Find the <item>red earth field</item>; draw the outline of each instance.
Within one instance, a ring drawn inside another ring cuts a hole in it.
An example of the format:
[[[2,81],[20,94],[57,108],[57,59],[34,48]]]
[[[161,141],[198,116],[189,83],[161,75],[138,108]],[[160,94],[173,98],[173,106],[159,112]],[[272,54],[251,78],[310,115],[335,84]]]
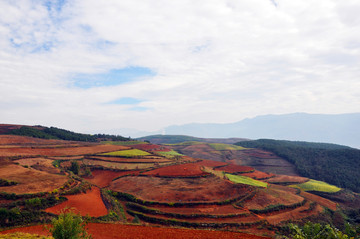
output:
[[[254,171],[254,168],[248,166],[244,166],[232,164],[231,164],[224,166],[220,167],[216,167],[215,170],[227,172],[225,173],[235,173],[233,174],[242,173],[248,173]]]
[[[191,163],[187,163],[189,164],[182,164],[174,165],[163,167],[156,169],[143,173],[143,175],[159,176],[159,177],[163,176],[172,177],[191,177],[209,175],[209,173],[207,173],[201,170],[201,166]]]
[[[109,186],[109,185],[112,181],[114,179],[120,176],[129,175],[138,175],[139,171],[118,171],[102,170],[98,170],[94,169],[96,170],[92,170],[92,176],[90,177],[86,177],[85,179],[95,185],[101,188]]]
[[[116,191],[124,192],[135,195],[135,196],[144,200],[164,202],[207,202],[220,201],[236,197],[246,192],[248,187],[246,185],[234,184],[211,175],[212,176],[197,178],[166,178],[142,176],[143,177],[136,177],[130,176],[121,178],[112,182],[110,185],[110,189]]]
[[[50,208],[44,210],[51,213],[58,214],[64,209],[69,208],[74,208],[76,212],[83,216],[88,215],[92,217],[97,217],[106,215],[108,212],[101,198],[99,188],[94,187],[86,193],[64,196],[69,200]]]
[[[269,238],[236,232],[219,231],[205,230],[185,229],[171,228],[149,227],[130,225],[111,224],[89,223],[87,226],[88,233],[91,234],[94,239],[151,239],[188,239],[236,239],[264,239]],[[36,226],[26,227],[8,230],[0,232],[2,234],[17,232],[20,232],[43,235],[50,235],[46,229],[41,225]]]

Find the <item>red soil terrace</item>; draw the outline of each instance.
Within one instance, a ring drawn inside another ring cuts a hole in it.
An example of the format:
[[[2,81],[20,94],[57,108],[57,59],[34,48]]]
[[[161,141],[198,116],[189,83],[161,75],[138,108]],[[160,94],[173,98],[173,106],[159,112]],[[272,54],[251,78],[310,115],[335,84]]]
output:
[[[201,166],[191,163],[187,163],[189,164],[181,164],[164,167],[153,170],[143,173],[143,175],[160,176],[176,177],[199,176],[209,175],[209,173],[207,173],[201,170]]]
[[[92,170],[92,176],[90,177],[86,177],[85,179],[95,185],[102,188],[105,187],[109,186],[109,185],[112,181],[114,179],[121,176],[128,175],[138,175],[140,171],[120,171],[102,170]]]
[[[75,212],[79,213],[80,215],[84,216],[88,215],[92,217],[97,217],[107,215],[108,212],[101,198],[99,188],[94,187],[86,193],[76,194],[78,195],[70,195],[65,197],[69,200],[50,208],[49,208],[44,211],[56,214],[60,214],[61,211],[67,208],[74,208]]]
[[[216,161],[210,160],[202,160],[193,164],[196,164],[202,166],[208,167],[212,167],[213,169],[213,167],[224,166],[228,165],[228,163]]]
[[[215,170],[227,172],[225,173],[248,173],[254,171],[254,168],[248,166],[244,166],[232,164],[231,164],[224,166],[215,168]]]

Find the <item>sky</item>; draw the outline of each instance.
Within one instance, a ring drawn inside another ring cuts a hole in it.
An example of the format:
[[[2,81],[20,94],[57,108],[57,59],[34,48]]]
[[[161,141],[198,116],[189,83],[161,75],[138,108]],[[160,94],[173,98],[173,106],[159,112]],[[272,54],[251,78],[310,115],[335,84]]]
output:
[[[155,1],[149,0],[67,0],[48,1],[32,0],[0,0],[0,123],[53,126],[86,133],[126,128],[149,131],[158,130],[167,126],[191,123],[228,123],[265,114],[281,114],[297,112],[332,114],[360,112],[360,0],[339,1],[335,0],[190,0]]]

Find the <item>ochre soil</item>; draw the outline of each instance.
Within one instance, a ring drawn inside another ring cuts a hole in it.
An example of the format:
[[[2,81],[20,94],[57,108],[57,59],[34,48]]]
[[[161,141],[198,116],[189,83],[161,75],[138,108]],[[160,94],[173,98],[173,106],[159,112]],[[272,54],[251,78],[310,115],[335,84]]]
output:
[[[249,187],[247,185],[237,184],[233,184],[227,181],[221,179],[212,175],[211,176],[198,178],[166,178],[142,176],[135,177],[131,176],[121,178],[112,182],[110,185],[110,189],[114,191],[126,192],[144,200],[163,202],[206,202],[221,201],[236,197],[247,191]]]
[[[242,173],[241,176],[245,176],[255,179],[266,179],[274,176],[274,174],[262,172],[257,170],[253,171],[255,172],[246,173]]]
[[[208,214],[215,215],[236,214],[250,214],[249,210],[242,208],[236,208],[230,204],[231,205],[207,205],[187,207],[176,207],[154,206],[150,206],[153,208],[167,213],[188,214]]]
[[[87,157],[90,159],[106,161],[114,162],[127,163],[145,163],[168,162],[172,162],[168,159],[160,157],[148,158],[130,158],[112,157],[107,157],[93,156],[91,157]]]
[[[75,143],[74,141],[54,140],[36,138],[23,136],[11,135],[0,135],[0,145],[65,145],[73,144]]]
[[[254,169],[254,168],[248,166],[244,166],[232,164],[227,165],[222,167],[218,167],[214,169],[216,170],[223,171],[227,173],[248,173],[255,170]]]
[[[1,187],[1,191],[9,193],[23,194],[30,193],[48,192],[61,187],[68,180],[66,176],[63,175],[53,174],[29,168],[25,168],[21,166],[13,164],[9,164],[5,165],[1,165],[0,170],[0,174],[2,179],[6,179],[17,182],[19,183],[17,185]]]
[[[101,188],[109,186],[109,185],[112,181],[114,179],[120,176],[127,175],[138,175],[139,173],[139,171],[120,171],[102,170],[92,170],[92,176],[84,178],[88,181],[97,186]]]
[[[210,160],[202,160],[200,161],[193,164],[195,164],[206,167],[210,167],[212,168],[220,166],[224,166],[228,165],[228,163],[216,161]]]
[[[61,147],[48,148],[38,147],[39,148],[34,147],[30,147],[8,148],[0,148],[0,156],[25,156],[29,155],[56,156],[69,156],[89,154],[94,154],[114,151],[127,149],[130,148],[125,146],[111,145],[91,145],[93,146],[65,147],[67,146]]]
[[[18,163],[22,166],[26,166],[24,165],[30,166],[35,169],[40,171],[44,171],[53,174],[58,174],[60,173],[60,169],[53,166],[52,161],[53,163],[53,160],[44,158],[26,158],[22,159],[16,160],[13,162]]]
[[[251,209],[262,209],[268,206],[273,205],[281,204],[285,205],[289,205],[301,202],[305,199],[304,198],[294,193],[287,192],[280,189],[269,187],[271,188],[258,189],[258,190],[254,197],[250,200],[244,203],[244,207]]]
[[[189,164],[181,164],[163,167],[156,169],[143,173],[144,175],[161,176],[175,177],[200,176],[209,175],[209,173],[207,173],[201,170],[201,166],[191,163],[187,163]]]
[[[270,237],[264,237],[248,234],[238,232],[203,230],[189,229],[167,228],[138,226],[132,225],[112,224],[92,223],[87,224],[87,232],[95,239],[154,239],[192,239],[238,239],[265,239]],[[44,227],[42,224],[37,226],[33,226],[13,229],[0,232],[1,234],[20,232],[43,235],[49,236],[50,234]]]
[[[72,209],[72,208],[78,213],[83,216],[88,215],[92,217],[97,217],[107,215],[108,212],[101,198],[100,193],[100,189],[94,186],[91,190],[85,193],[78,194],[65,196],[68,200],[62,203],[50,208],[49,208],[44,211],[56,214],[60,214],[61,211],[67,208]]]
[[[334,211],[338,210],[337,209],[337,204],[329,200],[319,196],[309,193],[302,191],[301,191],[300,195],[303,196],[308,199],[312,201],[316,202],[321,205],[321,206],[326,207]]]
[[[277,183],[281,184],[282,183],[287,184],[291,184],[291,183],[295,184],[304,183],[309,180],[308,178],[297,176],[279,175],[275,175],[274,177],[264,180],[269,183]]]

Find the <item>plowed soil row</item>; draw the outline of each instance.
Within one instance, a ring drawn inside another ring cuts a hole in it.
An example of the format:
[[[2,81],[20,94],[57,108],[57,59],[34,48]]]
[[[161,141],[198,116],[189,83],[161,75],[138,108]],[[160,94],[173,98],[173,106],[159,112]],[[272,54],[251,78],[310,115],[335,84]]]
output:
[[[114,224],[89,223],[87,226],[88,233],[91,234],[94,239],[151,239],[188,239],[236,239],[263,239],[270,238],[235,232],[221,231],[206,230],[184,229],[168,228],[150,227],[138,226]],[[0,232],[0,234],[3,234],[15,232],[20,232],[44,235],[50,235],[42,224],[37,226],[25,227],[8,230]]]
[[[193,164],[195,164],[206,167],[210,167],[214,168],[212,167],[224,166],[228,165],[228,163],[216,161],[210,160],[202,160],[200,161]]]
[[[176,208],[172,207],[156,206],[152,206],[153,209],[159,210],[163,212],[169,213],[190,214],[207,214],[216,215],[235,214],[239,214],[248,213],[250,212],[246,209],[242,208],[235,208],[234,206],[230,205],[205,205],[207,206],[202,206],[182,207],[178,207]]]
[[[244,173],[240,175],[245,176],[255,179],[266,179],[274,176],[274,174],[262,172],[257,170],[253,171],[255,172],[245,173]]]
[[[266,180],[265,181],[270,183],[281,184],[294,184],[303,183],[309,180],[308,178],[297,176],[280,175],[276,175],[276,176]]]
[[[49,208],[44,211],[56,214],[60,214],[61,211],[67,208],[74,209],[78,213],[83,216],[88,215],[92,217],[97,217],[107,215],[108,212],[101,198],[99,188],[93,187],[91,190],[85,193],[74,195],[64,196],[69,200],[50,208]]]

